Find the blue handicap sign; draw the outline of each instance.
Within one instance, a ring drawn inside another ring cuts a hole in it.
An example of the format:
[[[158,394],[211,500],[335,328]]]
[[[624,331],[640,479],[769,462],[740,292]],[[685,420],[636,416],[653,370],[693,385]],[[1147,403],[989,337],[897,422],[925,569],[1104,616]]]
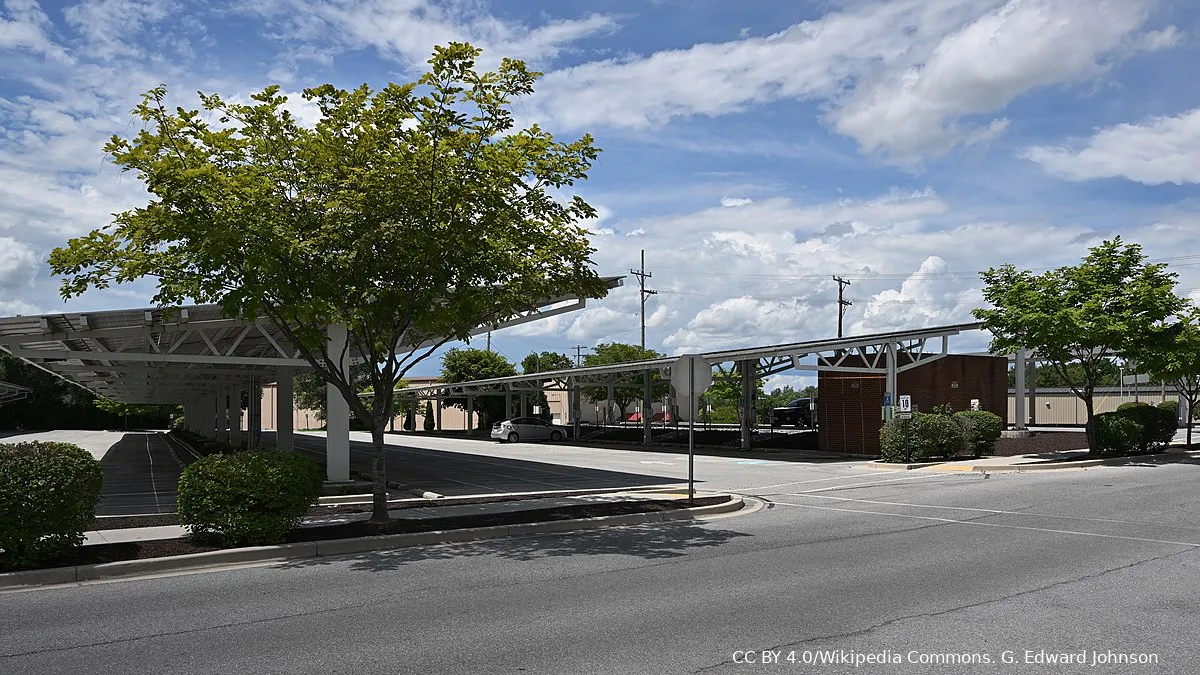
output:
[[[884,399],[883,406],[893,406],[892,399],[892,393],[887,391],[884,395]]]

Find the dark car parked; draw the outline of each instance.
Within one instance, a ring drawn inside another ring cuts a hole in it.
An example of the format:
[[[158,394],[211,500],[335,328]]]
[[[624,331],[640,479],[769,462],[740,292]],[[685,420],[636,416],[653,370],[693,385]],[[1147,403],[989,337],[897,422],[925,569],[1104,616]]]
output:
[[[774,408],[772,412],[772,418],[773,426],[794,426],[798,428],[815,428],[817,413],[817,398],[799,398],[790,402],[785,406]]]

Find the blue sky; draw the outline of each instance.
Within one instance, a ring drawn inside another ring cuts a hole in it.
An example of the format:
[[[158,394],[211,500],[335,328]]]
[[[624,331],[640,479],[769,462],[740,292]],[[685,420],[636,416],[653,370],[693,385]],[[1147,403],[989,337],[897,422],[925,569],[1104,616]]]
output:
[[[50,250],[147,198],[136,181],[115,172],[100,150],[107,137],[136,130],[128,114],[140,92],[164,82],[182,105],[194,105],[196,90],[243,97],[272,83],[292,93],[327,81],[345,87],[416,79],[435,44],[464,39],[485,48],[485,61],[518,56],[546,74],[533,97],[520,103],[520,114],[565,138],[590,131],[604,150],[588,182],[577,189],[602,216],[590,224],[600,273],[627,273],[644,248],[657,294],[649,303],[648,345],[669,353],[827,337],[836,331],[836,274],[851,278],[850,334],[966,321],[981,297],[976,271],[1007,262],[1039,269],[1077,261],[1089,246],[1115,233],[1142,244],[1153,259],[1173,258],[1182,293],[1200,299],[1200,95],[1192,65],[1200,61],[1200,8],[1186,0],[929,0],[788,2],[699,0],[489,3],[482,0],[251,0],[243,2],[101,0],[67,3],[4,0],[0,13],[0,315],[142,307],[152,295],[146,283],[89,294],[64,305],[44,262]],[[493,346],[517,361],[528,351],[639,339],[635,283],[627,286],[582,312],[494,334]],[[959,347],[982,349],[983,335]],[[415,372],[436,372],[436,359]]]

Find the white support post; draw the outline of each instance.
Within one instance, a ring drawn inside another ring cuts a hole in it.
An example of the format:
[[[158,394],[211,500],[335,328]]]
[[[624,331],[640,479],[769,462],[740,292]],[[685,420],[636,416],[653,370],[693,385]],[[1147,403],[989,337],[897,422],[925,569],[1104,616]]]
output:
[[[442,403],[442,398],[439,394],[435,400],[435,413],[436,431],[441,432],[442,430],[442,412],[443,408]]]
[[[648,446],[652,443],[651,420],[653,415],[652,408],[652,395],[651,374],[649,370],[645,370],[643,382],[643,399],[641,411],[641,419],[643,426],[643,444]]]
[[[751,447],[752,424],[754,415],[755,397],[755,384],[757,364],[757,360],[744,360],[736,363],[741,376],[741,385],[742,413],[740,417],[740,448],[748,451]]]
[[[885,386],[885,399],[890,401],[891,405],[895,407],[899,405],[897,389],[897,375],[898,363],[897,346],[894,342],[887,345],[887,356]]]
[[[278,372],[276,388],[276,446],[283,451],[290,451],[294,450],[293,435],[294,406],[293,397],[293,384],[294,370],[290,368],[281,368]]]
[[[242,385],[236,384],[229,388],[229,444],[235,448],[240,447],[242,443],[241,424],[241,399]]]
[[[249,446],[255,448],[261,447],[261,434],[263,426],[262,403],[262,381],[260,376],[252,376],[250,380],[249,399],[248,409],[249,413],[249,422],[248,426]]]
[[[1015,430],[1025,430],[1028,414],[1028,408],[1026,402],[1026,385],[1025,381],[1026,361],[1026,351],[1023,347],[1016,350],[1015,361]]]
[[[523,391],[520,395],[520,417],[524,418],[528,416],[528,393]]]
[[[207,425],[208,429],[206,435],[213,440],[219,440],[223,439],[225,410],[224,405],[225,398],[224,394],[215,394],[208,397],[209,405],[207,417]]]
[[[471,395],[467,395],[467,417],[466,421],[467,427],[467,435],[474,435],[475,431],[474,408],[474,397]]]
[[[1027,385],[1029,389],[1029,402],[1028,406],[1029,412],[1029,418],[1028,422],[1029,426],[1037,426],[1036,418],[1037,414],[1037,361],[1033,359],[1029,359],[1029,375],[1027,378]]]
[[[604,422],[606,426],[609,421],[610,413],[613,404],[614,388],[610,383],[607,387]],[[625,422],[622,418],[621,423]]]
[[[349,424],[349,405],[335,385],[326,384],[327,407],[326,448],[327,480],[331,482],[350,482]],[[348,358],[342,358],[348,339],[347,328],[343,325],[332,325],[327,328],[328,352],[331,359],[342,360],[338,366],[344,374],[348,371]]]
[[[513,394],[510,392],[505,395],[506,408],[504,415],[504,419],[508,419],[512,416],[513,406]]]
[[[578,377],[571,377],[571,391],[572,395],[570,398],[572,402],[571,409],[571,416],[573,423],[573,438],[578,440],[581,436],[581,408],[582,410],[580,383]]]

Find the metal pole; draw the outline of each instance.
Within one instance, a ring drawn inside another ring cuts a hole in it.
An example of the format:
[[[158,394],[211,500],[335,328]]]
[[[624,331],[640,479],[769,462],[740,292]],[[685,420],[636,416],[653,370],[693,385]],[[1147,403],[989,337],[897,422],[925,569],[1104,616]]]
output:
[[[689,453],[688,457],[689,485],[689,502],[694,501],[694,428],[695,406],[695,386],[694,388],[695,363],[694,358],[689,358],[689,392],[688,399],[692,408],[689,412],[689,430],[688,443]]]

